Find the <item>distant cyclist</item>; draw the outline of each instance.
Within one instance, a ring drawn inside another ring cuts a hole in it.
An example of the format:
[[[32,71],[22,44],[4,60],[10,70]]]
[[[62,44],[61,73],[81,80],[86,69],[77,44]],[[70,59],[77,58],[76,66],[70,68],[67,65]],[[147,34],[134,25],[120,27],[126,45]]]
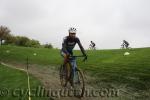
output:
[[[129,47],[129,43],[125,40],[123,40],[123,44],[121,45],[123,49],[124,48],[128,48]]]
[[[65,37],[64,38],[62,44],[61,55],[62,55],[64,59],[64,63],[63,66],[65,66],[67,62],[68,58],[68,57],[73,55],[73,50],[76,44],[76,42],[79,46],[82,53],[85,57],[86,60],[87,58],[87,56],[83,47],[81,43],[80,42],[79,38],[77,37],[76,36],[76,28],[71,27],[68,31],[69,33],[69,35]]]
[[[89,45],[89,49],[94,49],[95,50],[96,49],[95,45],[96,46],[94,42],[93,41],[89,41],[92,43]]]

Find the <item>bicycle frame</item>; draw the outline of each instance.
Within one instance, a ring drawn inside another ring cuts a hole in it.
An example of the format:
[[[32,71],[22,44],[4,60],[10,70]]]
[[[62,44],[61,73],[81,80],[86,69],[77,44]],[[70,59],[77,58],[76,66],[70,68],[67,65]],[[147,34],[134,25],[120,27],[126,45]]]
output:
[[[76,58],[79,57],[84,57],[82,56],[73,56],[69,57],[69,63],[70,63],[72,68],[71,69],[72,74],[73,76],[71,77],[74,77],[76,73],[77,69]]]
[[[96,50],[96,49],[95,45],[94,47],[90,44],[88,49],[91,50]]]

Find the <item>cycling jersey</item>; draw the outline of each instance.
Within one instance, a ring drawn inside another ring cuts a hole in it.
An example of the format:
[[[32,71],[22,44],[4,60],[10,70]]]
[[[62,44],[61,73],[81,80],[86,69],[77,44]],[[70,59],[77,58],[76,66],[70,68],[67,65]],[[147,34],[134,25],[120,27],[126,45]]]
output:
[[[84,48],[83,48],[81,43],[80,42],[80,41],[78,37],[72,38],[68,36],[67,36],[63,39],[62,48],[61,50],[65,53],[73,55],[73,51],[72,53],[74,46],[75,48],[76,42],[78,44],[83,54],[84,55],[85,55],[85,51]]]
[[[126,41],[123,42],[127,45],[128,45],[130,44]]]
[[[95,43],[92,43],[92,46],[95,47]]]

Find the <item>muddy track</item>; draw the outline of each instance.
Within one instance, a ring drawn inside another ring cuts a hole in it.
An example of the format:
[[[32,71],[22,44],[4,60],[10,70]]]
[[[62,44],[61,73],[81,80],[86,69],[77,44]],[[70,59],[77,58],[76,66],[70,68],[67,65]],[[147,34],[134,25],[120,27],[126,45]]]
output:
[[[33,76],[39,80],[40,80],[43,85],[43,87],[47,90],[64,90],[60,84],[59,77],[59,67],[53,66],[45,66],[33,65],[29,65],[29,70],[28,68],[29,74]],[[121,93],[119,97],[114,97],[110,98],[112,97],[102,96],[98,96],[94,97],[93,95],[87,95],[82,98],[79,98],[71,95],[69,96],[59,96],[53,95],[55,96],[50,95],[50,98],[47,100],[137,100],[131,95],[133,94],[128,95],[123,93],[123,94]],[[94,90],[99,88],[95,82],[94,86],[89,83],[95,81],[95,78],[94,78],[90,76],[85,73],[84,72],[85,80],[85,86],[87,90],[90,89],[90,90],[94,89]],[[7,64],[9,63],[2,63],[2,64],[12,68],[24,71],[26,71],[26,66],[25,64],[21,64],[12,62],[11,63]],[[70,87],[66,88],[69,89],[69,88]],[[128,96],[130,97],[127,97]]]
[[[37,79],[41,81],[44,86],[44,87],[46,90],[49,89],[55,89],[53,90],[60,89],[65,89],[61,87],[59,79],[59,74],[58,67],[52,66],[50,66],[42,67],[38,65],[30,65],[28,70],[30,74],[37,78]],[[69,97],[67,96],[54,97],[56,96],[52,97],[50,97],[52,98],[48,100],[107,100],[106,98],[94,97],[86,97],[80,98],[72,96]],[[20,70],[26,71],[26,66],[22,64],[12,63],[10,64],[2,63],[8,66],[9,67],[14,68]],[[86,80],[90,80],[89,76],[88,78],[87,76],[85,81],[86,83],[86,88],[91,88],[93,87],[89,85],[86,81]]]
[[[63,90],[65,89],[61,87],[59,79],[59,67],[53,66],[45,66],[33,65],[29,65],[29,69],[28,70],[30,74],[31,75],[35,77],[39,80],[40,80],[43,85],[43,87],[47,90]],[[67,97],[69,96],[62,96],[56,97],[56,94],[55,96],[51,96],[49,100],[138,100],[135,98],[139,96],[138,95],[137,93],[137,96],[136,96],[132,94],[134,92],[129,93],[125,92],[126,90],[125,85],[124,85],[120,87],[121,91],[119,94],[119,97],[112,97],[114,98],[108,97],[110,98],[106,97],[99,96],[97,97],[93,97],[93,95],[82,97],[84,98],[79,98],[71,95],[71,96]],[[90,76],[85,73],[84,76],[86,76],[85,81],[86,90],[87,89],[95,89],[99,88],[95,82],[93,87],[93,84],[92,86],[90,82],[94,82],[95,80],[96,79]],[[25,64],[21,64],[12,62],[11,63],[7,64],[9,63],[2,63],[2,64],[12,68],[24,71],[26,71],[26,66]],[[67,89],[69,89],[68,87]]]

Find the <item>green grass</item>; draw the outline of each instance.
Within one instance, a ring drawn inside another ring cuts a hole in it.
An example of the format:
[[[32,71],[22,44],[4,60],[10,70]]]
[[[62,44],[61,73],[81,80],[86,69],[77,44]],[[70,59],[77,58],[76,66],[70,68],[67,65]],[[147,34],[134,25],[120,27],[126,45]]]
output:
[[[84,70],[89,73],[89,75],[96,78],[96,80],[92,81],[91,84],[95,85],[95,84],[99,86],[100,87],[114,87],[118,88],[123,87],[127,90],[130,90],[134,92],[138,92],[142,93],[140,95],[144,97],[148,95],[144,92],[150,92],[150,48],[137,48],[135,49],[130,49],[126,50],[122,49],[122,50],[117,49],[109,50],[105,50],[87,51],[88,57],[88,61],[84,63],[80,57],[78,60],[78,64],[81,69]],[[0,49],[1,53],[0,56],[2,61],[7,62],[13,62],[26,63],[26,57],[29,56],[29,60],[31,64],[48,65],[52,65],[59,66],[62,62],[62,58],[60,55],[60,50],[55,49],[33,48],[18,47],[12,46],[1,46]],[[79,51],[75,51],[74,54],[78,55],[82,54]],[[126,56],[123,55],[126,51],[130,53],[130,55]],[[6,53],[7,50],[10,50],[10,53]],[[37,53],[37,56],[34,56],[33,53]],[[148,96],[150,97],[150,93]]]
[[[59,50],[46,49],[40,48],[28,48],[24,47],[8,46],[0,46],[0,57],[2,61],[15,61],[23,63],[26,63],[27,56],[29,57],[30,63],[42,64],[45,65],[53,64],[55,65],[59,63],[57,62],[60,62]],[[37,55],[35,56],[32,54],[36,53]],[[11,52],[7,53],[7,51],[8,50]]]
[[[28,91],[27,78],[27,74],[25,72],[10,68],[6,66],[0,65],[0,100],[28,100],[28,96],[27,91]],[[42,86],[42,84],[35,78],[30,75],[30,80],[31,90],[35,89],[40,86]],[[34,97],[33,95],[32,100],[47,100],[46,98],[48,97]],[[2,95],[2,91],[5,91],[5,95]],[[34,94],[35,94],[34,90],[33,92],[30,92]]]

